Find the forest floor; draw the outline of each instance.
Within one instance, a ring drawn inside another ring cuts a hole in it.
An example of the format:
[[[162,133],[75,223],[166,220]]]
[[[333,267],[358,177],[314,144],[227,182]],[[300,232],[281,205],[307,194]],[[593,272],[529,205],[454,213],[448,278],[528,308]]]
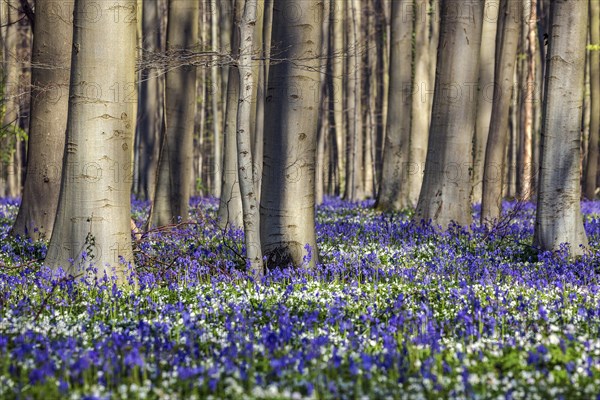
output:
[[[535,211],[531,204],[506,203],[504,220],[491,230],[474,224],[470,229],[454,227],[440,234],[429,226],[410,222],[410,213],[383,214],[372,210],[370,202],[351,204],[331,198],[318,208],[317,224],[320,265],[316,270],[280,269],[272,271],[259,283],[242,274],[243,232],[233,229],[221,230],[214,221],[218,201],[211,199],[193,199],[191,222],[137,236],[134,245],[138,290],[120,289],[109,280],[89,283],[53,278],[42,264],[47,243],[9,237],[8,232],[17,212],[18,201],[0,200],[0,398],[5,399],[158,399],[251,398],[262,399],[493,398],[591,398],[600,392],[600,203],[582,203],[590,246],[589,254],[573,259],[566,252],[540,253],[531,246]],[[146,218],[147,204],[133,200],[133,217],[140,226]]]

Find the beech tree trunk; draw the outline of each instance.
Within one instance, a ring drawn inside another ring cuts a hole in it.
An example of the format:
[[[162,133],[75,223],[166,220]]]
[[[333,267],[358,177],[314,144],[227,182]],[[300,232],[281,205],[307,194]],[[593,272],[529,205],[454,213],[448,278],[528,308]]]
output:
[[[429,0],[415,0],[415,24],[414,75],[412,87],[410,141],[408,153],[408,163],[402,176],[401,186],[403,189],[406,206],[414,207],[418,200],[423,180],[423,174],[426,158],[433,97],[431,91],[435,84],[435,77],[431,72],[431,63],[435,64],[435,57],[431,58],[430,46],[436,46],[437,42],[430,37],[431,20],[432,16],[429,11]]]
[[[69,99],[68,93],[71,62],[71,53],[73,34],[72,24],[67,21],[57,18],[52,7],[53,0],[37,0],[36,5],[32,56],[32,88],[27,166],[27,172],[21,204],[13,229],[14,233],[38,239],[51,237],[58,204]],[[68,15],[72,15],[72,10],[64,10]]]
[[[17,54],[18,34],[19,5],[17,0],[3,0],[4,4],[3,15],[1,16],[4,44],[3,58],[2,91],[2,97],[4,111],[0,123],[0,127],[3,131],[0,137],[0,197],[13,197],[17,194],[14,186],[17,167],[14,162],[14,154],[16,149],[19,109],[19,67]]]
[[[152,211],[152,224],[159,226],[175,222],[179,217],[183,221],[188,220],[189,201],[193,184],[193,148],[194,116],[196,108],[196,66],[184,64],[168,71],[166,77],[166,122],[165,137],[161,139],[161,145],[157,188]],[[198,2],[185,0],[169,0],[169,16],[167,28],[167,50],[171,52],[178,58],[177,62],[196,46],[198,42],[198,28],[199,6]]]
[[[499,218],[502,210],[502,201],[507,142],[509,134],[509,110],[513,92],[515,67],[517,60],[517,53],[519,40],[520,24],[522,17],[522,5],[511,0],[500,0],[500,9],[497,30],[496,63],[494,81],[496,85],[493,104],[489,131],[486,148],[483,182],[483,190],[481,214],[481,223],[490,223]]]
[[[162,129],[162,106],[160,84],[160,78],[157,69],[144,62],[144,68],[141,72],[140,96],[138,108],[139,123],[137,129],[139,147],[137,150],[139,155],[138,157],[140,188],[142,196],[147,199],[153,199],[156,186],[160,136]],[[161,49],[160,41],[161,37],[158,10],[158,1],[148,1],[143,3],[142,10],[142,50],[144,58],[150,61]]]
[[[382,173],[376,207],[383,211],[399,210],[412,205],[406,193],[406,188],[401,185],[408,180],[405,176],[415,172],[408,163],[409,155],[411,120],[412,78],[411,68],[412,58],[412,36],[414,16],[408,11],[412,1],[408,0],[392,1],[391,30],[390,79],[389,104],[383,160]]]
[[[99,3],[88,0],[76,0],[74,7],[74,27],[66,144],[58,210],[46,262],[56,272],[61,266],[67,274],[102,277],[115,275],[119,283],[127,283],[127,263],[132,263],[130,198],[132,175],[132,148],[135,125],[132,117],[136,99],[128,97],[126,92],[120,89],[122,85],[135,82],[136,48],[136,0],[118,0],[108,3]],[[101,8],[93,19],[87,11],[91,4]],[[116,6],[119,12],[116,18],[114,11]]]
[[[522,163],[519,167],[520,179],[521,184],[519,196],[522,200],[529,200],[533,194],[532,188],[534,167],[533,162],[535,122],[535,110],[534,103],[537,101],[536,96],[536,60],[538,51],[537,48],[537,0],[529,0],[529,14],[527,22],[527,69],[526,82],[524,90],[524,100],[523,111],[524,115],[523,150]]]
[[[212,195],[219,198],[221,194],[221,177],[222,171],[221,167],[222,155],[222,141],[223,137],[222,130],[222,123],[223,115],[220,108],[220,92],[221,86],[219,80],[219,67],[215,65],[211,67],[210,73],[212,86],[210,91],[211,95],[212,120],[211,127],[214,136],[211,171],[212,172],[211,183]],[[212,50],[216,52],[220,51],[218,32],[219,8],[217,5],[217,0],[210,0],[210,34]],[[219,57],[214,57],[213,62],[217,62]]]
[[[245,232],[246,258],[248,266],[255,277],[261,277],[263,273],[263,266],[260,239],[260,216],[258,207],[256,186],[254,180],[255,174],[254,170],[255,166],[252,155],[252,143],[250,131],[252,123],[252,98],[255,85],[253,73],[252,59],[254,40],[254,28],[256,24],[257,0],[245,0],[240,27],[240,43],[238,69],[239,73],[239,90],[240,94],[237,113],[237,152],[240,190],[242,199],[244,232]]]
[[[271,64],[266,102],[265,140],[262,196],[261,201],[261,233],[262,247],[269,266],[284,265],[288,264],[314,266],[318,259],[317,255],[315,225],[315,160],[319,98],[321,35],[323,12],[323,3],[317,0],[274,0],[273,12],[272,54],[278,54],[282,62]],[[288,12],[290,8],[298,10],[292,18]]]
[[[569,243],[571,253],[575,255],[582,254],[588,244],[580,208],[580,130],[581,124],[587,27],[582,21],[588,21],[588,2],[576,0],[553,2],[546,65],[544,104],[542,133],[542,146],[534,240],[534,244],[542,250],[557,250],[562,243]]]
[[[441,225],[444,229],[452,222],[465,226],[471,224],[471,182],[470,171],[472,164],[470,149],[475,128],[476,100],[475,89],[478,81],[479,61],[484,4],[479,0],[458,2],[450,0],[443,0],[441,7],[441,28],[437,62],[437,73],[424,179],[415,215],[416,220],[431,220],[434,225]]]
[[[589,51],[590,77],[590,127],[588,145],[587,161],[584,178],[584,197],[591,200],[595,199],[596,195],[596,181],[598,173],[600,129],[600,49],[596,48],[597,49]],[[596,0],[590,0],[589,5],[589,11],[590,43],[594,46],[600,46],[600,2]]]
[[[218,214],[218,219],[221,227],[231,226],[240,228],[243,227],[243,218],[241,194],[240,193],[237,152],[236,125],[237,113],[239,97],[239,73],[235,65],[232,65],[228,68],[229,74],[227,81],[227,94],[225,116],[224,136],[223,167],[220,203]],[[241,8],[237,0],[235,0],[233,10],[233,24],[231,54],[234,59],[238,58],[240,43],[240,36],[237,27],[241,19]]]
[[[473,188],[472,201],[475,203],[481,203],[482,199],[483,177],[486,147],[490,125],[494,95],[498,83],[494,81],[495,65],[495,54],[497,42],[497,36],[496,36],[500,5],[498,0],[485,0],[485,5],[483,26],[482,33],[478,87],[476,127],[473,142],[473,165],[472,180]]]

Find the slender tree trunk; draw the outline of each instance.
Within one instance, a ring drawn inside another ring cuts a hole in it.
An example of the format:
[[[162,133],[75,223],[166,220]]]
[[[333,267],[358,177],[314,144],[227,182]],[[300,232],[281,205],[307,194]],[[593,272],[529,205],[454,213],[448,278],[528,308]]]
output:
[[[377,179],[376,172],[376,114],[377,82],[380,78],[376,75],[377,51],[377,42],[380,38],[376,36],[375,27],[375,17],[374,0],[368,0],[364,6],[362,12],[366,15],[363,19],[363,29],[365,37],[364,42],[368,45],[364,54],[363,78],[362,79],[363,85],[362,102],[366,107],[363,113],[363,119],[364,123],[363,128],[364,135],[363,162],[364,178],[363,182],[366,198],[375,198],[377,191],[375,184]]]
[[[274,0],[272,54],[280,54],[282,62],[271,65],[266,103],[266,115],[270,115],[265,124],[265,145],[261,210],[261,236],[263,252],[267,257],[269,266],[289,264],[315,266],[318,260],[316,244],[314,183],[319,89],[321,34],[323,3],[317,0]],[[299,11],[292,19],[287,11],[291,7]],[[302,67],[296,64],[301,59]]]
[[[344,78],[344,4],[345,0],[332,0],[332,46],[331,50],[332,68],[331,99],[333,103],[333,115],[335,130],[335,141],[338,154],[336,161],[337,178],[336,185],[336,194],[341,195],[345,189],[344,183],[345,169],[345,159],[341,156],[342,152],[345,147],[344,114],[344,86],[343,82]]]
[[[584,1],[569,0],[552,3],[551,27],[547,58],[547,69],[545,86],[542,134],[542,148],[534,239],[534,244],[543,250],[557,250],[562,243],[569,243],[571,254],[582,254],[588,244],[580,208],[580,186],[579,175],[580,138],[581,114],[587,27],[582,21],[588,21],[588,3]]]
[[[362,59],[362,53],[365,49],[361,27],[362,23],[361,6],[361,0],[351,0],[352,30],[354,41],[354,48],[353,59],[354,65],[351,69],[352,77],[354,80],[354,114],[349,122],[353,125],[354,145],[354,150],[353,167],[355,176],[354,181],[354,200],[362,200],[365,196],[365,190],[364,181],[365,171],[363,161],[364,157],[365,137],[363,131],[364,122],[363,111],[362,68],[363,64]]]
[[[596,181],[598,173],[600,129],[600,49],[589,51],[590,67],[590,126],[588,146],[587,164],[585,169],[584,188],[584,197],[591,200],[596,198]],[[596,46],[600,46],[600,2],[597,0],[590,0],[589,5],[590,19],[589,23],[590,31],[590,43]]]
[[[536,65],[537,43],[537,0],[530,0],[529,14],[528,18],[527,47],[527,73],[524,104],[524,130],[523,153],[523,162],[520,167],[521,181],[521,191],[518,196],[523,200],[530,200],[532,193],[532,189],[533,153],[533,146],[535,110],[534,106],[536,87]]]
[[[326,141],[328,129],[328,105],[331,97],[327,90],[328,77],[327,73],[321,74],[319,83],[321,96],[319,100],[319,108],[317,128],[316,172],[315,173],[315,201],[317,205],[323,202],[325,182],[325,175],[326,165],[325,161],[326,149]],[[320,54],[329,55],[329,25],[330,19],[327,14],[327,18],[323,17],[322,31],[321,35],[322,39],[322,46]],[[328,57],[322,57],[320,71],[328,71],[328,65],[330,61]],[[326,9],[328,15],[330,11],[330,0],[323,0],[325,11]]]
[[[34,38],[32,56],[32,95],[30,119],[27,173],[21,205],[13,229],[13,233],[30,236],[35,239],[50,238],[58,204],[67,119],[69,82],[73,33],[72,25],[63,20],[54,18],[52,11],[52,0],[38,0],[36,5]]]
[[[243,220],[242,203],[238,178],[238,169],[236,129],[236,123],[239,95],[239,74],[235,65],[229,67],[229,76],[227,80],[227,96],[225,116],[224,137],[223,168],[221,192],[220,204],[218,212],[219,223],[221,227],[231,226],[236,227],[243,227]],[[234,28],[231,36],[233,40],[231,46],[233,60],[238,57],[240,44],[240,37],[237,28]],[[232,26],[237,27],[241,18],[241,8],[237,0],[234,4],[233,12],[232,16],[233,20]]]
[[[502,212],[503,175],[509,127],[509,112],[513,89],[513,85],[519,38],[522,5],[510,0],[500,0],[500,10],[497,31],[496,64],[494,78],[496,85],[489,132],[486,149],[483,182],[483,191],[481,215],[481,223],[490,223],[498,218]]]
[[[346,135],[345,193],[344,197],[350,201],[356,201],[359,197],[359,193],[357,193],[357,188],[360,184],[360,175],[356,165],[359,165],[357,153],[358,151],[358,125],[357,121],[360,117],[357,107],[357,101],[361,101],[357,92],[359,92],[359,80],[358,80],[360,60],[359,54],[359,43],[356,36],[357,30],[354,10],[354,0],[350,0],[345,3],[345,49],[345,86],[344,94],[346,101],[345,113]]]
[[[131,191],[132,159],[131,149],[135,129],[132,117],[136,98],[129,99],[124,91],[116,91],[115,83],[135,82],[136,34],[136,0],[118,0],[108,3],[92,3],[101,8],[96,19],[91,19],[86,11],[92,0],[76,0],[74,8],[74,28],[66,144],[58,210],[45,264],[56,270],[60,267],[68,274],[102,277],[105,273],[110,276],[115,274],[120,283],[127,283],[126,263],[132,263],[130,195]],[[94,271],[88,269],[89,262],[94,264]],[[115,4],[120,13],[115,17]]]
[[[255,131],[254,140],[252,144],[252,150],[255,167],[254,169],[255,173],[254,180],[257,200],[260,204],[262,170],[262,164],[264,143],[265,103],[265,96],[268,72],[267,71],[267,56],[270,43],[267,43],[267,39],[270,40],[270,28],[272,21],[272,2],[269,0],[260,0],[258,4],[258,9],[261,10],[261,16],[256,26],[256,37],[261,39],[254,42],[254,53],[258,55],[261,59],[257,62],[257,82]]]
[[[384,56],[387,46],[387,40],[385,26],[385,14],[383,8],[383,0],[374,0],[374,29],[376,52],[375,69],[374,67],[373,76],[375,91],[375,98],[374,102],[375,106],[374,114],[375,118],[374,125],[375,123],[375,177],[376,175],[375,189],[377,192],[380,185],[382,170],[383,150],[383,146],[385,135],[385,120],[383,119],[384,107],[384,80],[383,78],[385,73]]]
[[[467,149],[471,148],[475,128],[476,98],[474,91],[478,81],[479,61],[484,5],[480,0],[457,2],[450,0],[442,0],[441,13],[441,29],[437,63],[437,74],[424,179],[415,215],[416,220],[431,220],[433,224],[440,225],[445,228],[452,222],[465,226],[471,224],[471,180],[469,171],[472,165],[471,153]]]
[[[221,194],[221,188],[222,170],[220,166],[222,159],[222,141],[223,137],[222,128],[222,114],[219,108],[219,98],[220,94],[219,90],[219,67],[215,65],[211,67],[211,81],[212,85],[211,96],[211,102],[212,112],[211,127],[214,136],[213,145],[212,172],[212,195],[218,198]],[[216,4],[217,0],[210,0],[210,8],[211,46],[214,52],[220,51],[218,39],[218,8]],[[218,57],[214,57],[213,62],[217,63]]]
[[[397,210],[410,206],[410,201],[405,194],[405,188],[401,183],[407,181],[405,176],[416,172],[408,163],[409,155],[411,121],[412,79],[411,67],[412,61],[412,37],[414,17],[412,13],[407,12],[412,3],[410,0],[392,1],[391,30],[390,79],[389,104],[383,160],[382,174],[376,208],[386,211]]]
[[[4,132],[0,140],[0,197],[14,196],[14,176],[17,172],[14,163],[14,154],[16,150],[17,133],[19,113],[18,89],[19,85],[19,67],[17,51],[18,38],[19,0],[3,0],[5,4],[4,14],[2,18],[4,46],[4,65],[2,78],[3,104],[4,111],[0,126]]]
[[[497,25],[499,14],[499,0],[485,0],[484,20],[482,33],[478,90],[476,126],[473,144],[473,165],[472,180],[473,188],[472,201],[476,203],[481,203],[482,197],[483,177],[486,147],[490,125],[494,95],[497,82],[494,82],[495,60],[495,54],[497,42]]]
[[[239,182],[242,200],[247,263],[250,270],[257,278],[263,275],[263,266],[260,239],[260,218],[254,180],[254,166],[251,149],[252,143],[250,132],[252,121],[251,115],[252,109],[252,97],[255,86],[252,59],[254,40],[254,34],[257,17],[257,0],[245,0],[240,27],[240,44],[238,70],[239,74],[239,89],[240,94],[237,113],[237,154],[239,169]]]
[[[193,184],[193,143],[194,115],[196,107],[196,67],[192,65],[181,65],[167,72],[166,81],[166,136],[162,141],[161,158],[159,162],[159,169],[157,189],[152,212],[152,219],[153,225],[164,225],[174,222],[179,216],[183,222],[189,218],[188,212],[190,195]],[[167,28],[167,50],[174,53],[175,57],[183,57],[198,44],[198,26],[199,8],[197,2],[185,0],[169,0],[169,20]]]
[[[414,207],[417,203],[423,180],[423,170],[426,160],[431,111],[433,98],[428,94],[435,85],[435,77],[430,73],[432,61],[430,57],[431,53],[429,47],[436,43],[431,41],[430,34],[431,16],[429,12],[429,0],[415,0],[415,45],[413,58],[414,66],[414,72],[411,105],[411,125],[407,167],[405,172],[402,176],[401,186],[403,190],[405,206]]]
[[[153,199],[156,186],[157,169],[159,154],[159,146],[162,118],[162,106],[159,83],[160,78],[157,70],[152,64],[152,60],[161,50],[160,42],[161,36],[158,14],[158,1],[143,2],[142,17],[142,30],[143,44],[142,52],[143,68],[141,75],[139,110],[139,122],[137,131],[139,147],[138,151],[139,157],[139,169],[140,189],[144,198]]]

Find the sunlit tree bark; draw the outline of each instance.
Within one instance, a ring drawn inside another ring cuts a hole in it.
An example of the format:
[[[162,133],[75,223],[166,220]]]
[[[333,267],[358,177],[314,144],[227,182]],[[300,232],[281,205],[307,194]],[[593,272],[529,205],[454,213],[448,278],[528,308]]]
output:
[[[317,130],[317,117],[320,94],[319,76],[323,3],[317,0],[275,0],[273,7],[272,55],[278,54],[281,62],[271,64],[266,102],[265,144],[261,202],[261,238],[263,251],[270,266],[289,264],[314,266],[317,261],[315,222],[315,158]],[[292,17],[287,11],[291,8],[298,10]],[[311,249],[311,256],[309,261],[307,248]]]
[[[73,33],[72,24],[62,19],[53,6],[53,0],[37,0],[36,5],[32,59],[32,97],[31,101],[27,171],[21,205],[13,229],[14,233],[22,235],[26,234],[35,239],[51,237],[58,202],[67,120],[69,82]],[[72,15],[72,10],[64,10],[67,15]]]
[[[414,219],[430,221],[445,228],[453,221],[461,225],[469,225],[472,219],[471,212],[471,185],[470,170],[472,163],[470,150],[475,127],[476,97],[474,92],[478,79],[480,46],[484,5],[480,0],[458,2],[450,0],[443,0],[441,4],[441,25],[437,63],[437,73],[427,156],[424,179]]]
[[[514,77],[519,39],[520,25],[522,14],[522,4],[510,0],[500,0],[500,11],[497,29],[496,64],[494,77],[495,89],[489,132],[487,140],[483,181],[481,223],[489,223],[499,218],[502,210],[502,199],[504,179],[504,171],[509,124],[509,111],[513,90]]]
[[[397,210],[410,206],[410,199],[404,195],[406,188],[402,187],[403,176],[416,172],[409,169],[408,161],[409,155],[411,120],[412,76],[411,72],[412,54],[412,36],[414,16],[411,10],[412,1],[406,0],[392,2],[391,27],[390,81],[389,102],[381,181],[377,201],[377,208],[383,210]]]
[[[595,199],[596,184],[596,180],[598,173],[600,129],[600,49],[596,48],[593,50],[589,51],[590,75],[590,130],[588,144],[587,163],[584,176],[584,194],[587,199]],[[600,46],[600,2],[596,0],[590,0],[589,5],[589,13],[590,43],[594,46]]]
[[[562,243],[570,243],[572,254],[582,254],[588,244],[580,208],[580,130],[581,124],[587,25],[580,22],[588,20],[588,2],[576,0],[553,2],[552,9],[545,81],[541,160],[537,204],[537,211],[534,235],[534,244],[543,250],[557,250]]]
[[[119,261],[121,255],[124,262],[132,262],[130,201],[132,168],[132,145],[135,125],[132,117],[136,99],[130,99],[125,91],[115,90],[125,85],[135,83],[136,45],[136,0],[118,0],[108,3],[99,3],[88,0],[76,0],[74,7],[74,27],[66,144],[58,210],[45,264],[56,270],[61,267],[69,274],[102,277],[105,272],[109,275],[115,274],[119,282],[127,283],[126,266]],[[89,7],[100,7],[97,14],[90,16]],[[89,262],[93,263],[96,272],[88,270]],[[115,18],[115,6],[120,11]]]
[[[477,98],[477,113],[475,134],[473,138],[473,165],[472,180],[473,188],[472,201],[479,204],[482,200],[483,175],[486,146],[490,125],[495,86],[494,80],[496,37],[497,26],[499,10],[499,0],[485,0],[485,4],[480,55],[480,63]]]

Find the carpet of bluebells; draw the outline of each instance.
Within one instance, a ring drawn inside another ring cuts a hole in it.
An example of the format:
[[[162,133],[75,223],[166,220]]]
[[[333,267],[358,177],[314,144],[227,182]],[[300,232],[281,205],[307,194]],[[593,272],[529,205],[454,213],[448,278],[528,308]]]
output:
[[[46,399],[248,399],[509,398],[595,398],[600,391],[600,203],[582,203],[591,251],[583,257],[569,259],[567,250],[543,254],[531,246],[535,211],[531,204],[505,203],[505,217],[494,228],[454,226],[441,234],[426,224],[410,222],[410,212],[385,214],[373,211],[371,202],[352,204],[329,198],[318,210],[317,223],[320,264],[317,269],[272,269],[260,283],[243,274],[243,233],[234,229],[221,229],[214,221],[218,202],[213,199],[193,199],[191,222],[152,231],[134,238],[137,289],[118,288],[109,278],[92,283],[70,278],[52,277],[42,263],[47,243],[8,236],[19,202],[0,199],[0,398]],[[140,226],[146,219],[148,204],[133,200],[133,217]]]

